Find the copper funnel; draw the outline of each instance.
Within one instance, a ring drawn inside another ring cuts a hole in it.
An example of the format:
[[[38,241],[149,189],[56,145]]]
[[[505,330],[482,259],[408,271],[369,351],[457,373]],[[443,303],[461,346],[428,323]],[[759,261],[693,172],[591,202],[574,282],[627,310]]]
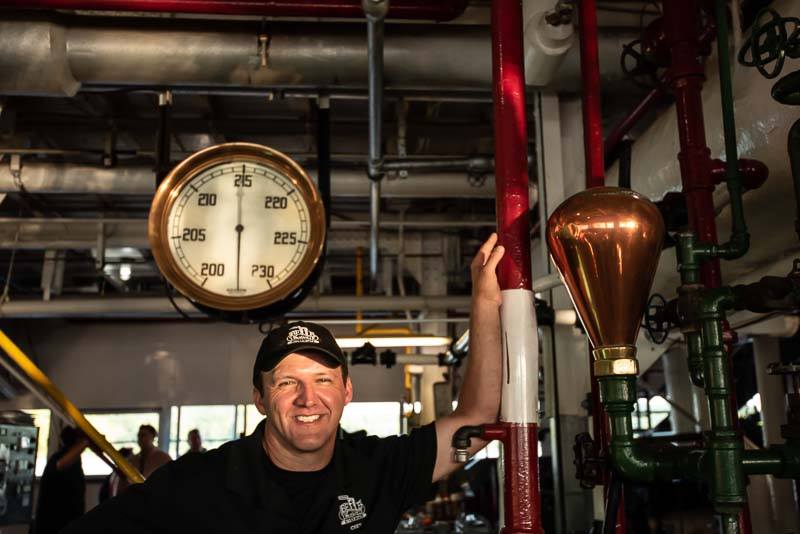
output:
[[[662,217],[654,204],[642,196],[628,189],[612,187],[587,189],[571,197],[561,204],[550,217],[548,223],[548,243],[553,260],[563,279],[580,318],[593,346],[595,375],[634,375],[638,373],[638,366],[635,356],[635,343],[662,247],[664,228]]]

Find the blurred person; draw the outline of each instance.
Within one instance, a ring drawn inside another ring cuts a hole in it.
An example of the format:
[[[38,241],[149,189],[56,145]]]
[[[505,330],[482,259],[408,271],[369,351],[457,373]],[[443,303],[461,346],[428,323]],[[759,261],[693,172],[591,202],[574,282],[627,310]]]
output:
[[[89,441],[84,434],[73,427],[64,427],[60,434],[58,451],[49,458],[40,481],[33,534],[54,534],[85,513],[85,479],[80,456],[89,445]]]
[[[201,453],[206,452],[206,449],[202,447],[202,439],[199,430],[195,428],[195,429],[190,430],[187,436],[187,440],[189,445],[189,450],[184,454],[197,453]]]
[[[139,452],[131,457],[130,461],[140,472],[146,478],[150,476],[156,469],[171,461],[170,456],[165,452],[157,448],[154,443],[157,436],[157,430],[151,425],[145,424],[140,426],[137,436],[137,442],[140,448]]]
[[[99,491],[98,502],[101,503],[118,494],[120,482],[123,477],[116,469],[104,479]],[[119,449],[120,455],[125,459],[130,461],[130,459],[133,455],[133,449],[129,447],[124,447]]]

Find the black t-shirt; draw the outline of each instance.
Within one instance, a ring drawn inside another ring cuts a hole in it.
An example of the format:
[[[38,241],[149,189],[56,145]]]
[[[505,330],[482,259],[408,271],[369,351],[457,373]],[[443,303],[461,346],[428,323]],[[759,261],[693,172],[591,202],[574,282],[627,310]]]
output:
[[[311,473],[288,473],[272,466],[262,447],[263,421],[253,434],[201,455],[187,455],[156,470],[144,484],[132,486],[126,493],[102,504],[65,530],[66,534],[89,533],[139,534],[184,532],[201,533],[367,533],[372,534],[393,533],[403,511],[430,498],[437,447],[435,427],[431,424],[415,430],[408,436],[383,438],[369,437],[347,437],[337,440],[332,461],[324,470]]]
[[[48,461],[39,484],[37,505],[34,530],[35,534],[56,534],[67,525],[85,513],[85,479],[80,459],[62,470],[58,470],[56,464],[69,449],[63,448],[52,456]]]

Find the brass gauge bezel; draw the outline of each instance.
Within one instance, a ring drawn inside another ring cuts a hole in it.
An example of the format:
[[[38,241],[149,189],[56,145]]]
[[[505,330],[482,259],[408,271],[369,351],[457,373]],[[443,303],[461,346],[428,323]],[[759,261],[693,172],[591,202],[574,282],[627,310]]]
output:
[[[228,311],[241,311],[259,309],[281,301],[295,292],[312,274],[320,259],[325,241],[326,227],[325,209],[318,190],[304,169],[285,154],[262,145],[240,142],[232,142],[213,146],[195,153],[180,163],[166,176],[157,189],[152,203],[148,221],[148,237],[154,258],[161,272],[178,291],[188,298],[208,307]],[[297,267],[285,280],[261,293],[244,296],[223,296],[206,290],[181,270],[171,252],[168,237],[168,219],[173,205],[179,198],[184,188],[198,175],[213,166],[246,162],[259,164],[271,168],[293,183],[308,207],[309,214],[309,235],[306,250]]]

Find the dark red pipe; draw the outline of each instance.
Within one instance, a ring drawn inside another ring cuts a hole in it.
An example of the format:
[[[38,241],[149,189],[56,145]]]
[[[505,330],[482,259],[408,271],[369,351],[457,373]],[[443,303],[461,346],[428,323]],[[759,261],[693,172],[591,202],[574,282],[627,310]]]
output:
[[[503,443],[504,477],[504,527],[501,534],[526,534],[530,533],[543,534],[540,524],[540,499],[538,483],[538,461],[535,454],[531,455],[529,451],[537,451],[538,441],[536,425],[502,424],[484,425],[482,437],[485,441],[499,440]],[[511,475],[520,473],[531,476],[537,483],[533,485],[535,492],[535,499],[522,498],[515,483],[516,476]]]
[[[496,206],[499,242],[507,250],[498,267],[498,279],[501,289],[524,289],[531,290],[530,223],[528,197],[527,129],[522,35],[522,8],[519,0],[494,0],[492,4],[491,15],[493,72],[495,169],[496,179]]]
[[[604,172],[603,135],[600,102],[600,78],[597,16],[595,0],[583,0],[578,3],[579,9],[580,58],[581,62],[584,138],[587,179],[587,188],[604,186]]]
[[[499,285],[502,290],[531,290],[530,222],[528,196],[529,185],[527,155],[527,115],[525,103],[522,9],[520,0],[493,0],[491,10],[494,107],[494,129],[497,229],[500,243],[507,249],[497,269]],[[538,453],[537,424],[532,422],[504,422],[484,427],[484,435],[489,439],[502,439],[504,446],[505,473],[504,480],[504,527],[501,534],[541,534],[541,511],[538,476]]]
[[[605,184],[604,148],[600,99],[599,47],[598,42],[597,10],[595,0],[581,0],[579,4],[579,26],[584,134],[584,145],[586,168],[586,188],[601,187]],[[598,456],[607,458],[610,439],[609,421],[600,401],[599,388],[594,372],[593,357],[590,350],[589,361],[594,434]],[[614,530],[618,534],[624,534],[626,530],[624,500],[621,496],[617,513],[617,523]],[[605,496],[607,499],[607,473],[604,473]]]
[[[700,18],[697,3],[693,0],[674,0],[664,3],[664,26],[670,59],[668,78],[675,97],[680,145],[678,157],[681,171],[682,187],[688,209],[690,226],[702,242],[717,244],[717,238],[713,200],[714,181],[711,174],[711,162],[710,151],[706,144],[701,91],[705,79],[703,66],[700,61]],[[704,263],[701,275],[704,284],[708,287],[719,287],[721,279],[718,259]]]
[[[762,162],[755,160],[739,158],[739,171],[741,175],[743,188],[746,190],[752,190],[760,187],[767,181],[769,174],[768,167]],[[714,159],[711,163],[711,172],[715,185],[719,185],[725,182],[726,178],[726,173],[725,162],[719,159]]]
[[[187,13],[230,15],[246,15],[288,17],[310,17],[363,18],[363,12],[360,0],[164,0],[0,0],[0,7],[13,7],[29,9],[46,9],[124,11]],[[442,21],[451,20],[463,14],[468,0],[391,0],[387,17],[402,19],[418,19]]]
[[[688,209],[690,227],[702,242],[717,244],[717,238],[713,200],[713,193],[718,176],[718,166],[712,160],[706,142],[701,91],[705,79],[703,66],[698,58],[704,51],[707,32],[700,28],[701,15],[700,11],[701,5],[694,0],[672,0],[663,4],[663,15],[665,35],[665,44],[669,50],[670,64],[667,74],[675,97],[680,146],[679,159],[683,191]],[[711,260],[702,265],[701,281],[708,289],[721,286],[720,260]],[[753,182],[766,180],[766,168],[756,162],[740,162],[740,167]],[[741,534],[750,534],[752,530],[748,504],[739,514],[739,526]],[[726,337],[725,342],[728,353],[728,364],[732,368],[732,347],[736,336],[726,322],[724,326]],[[736,402],[734,392],[731,407],[735,411]],[[733,413],[734,424],[738,429],[738,417]]]

